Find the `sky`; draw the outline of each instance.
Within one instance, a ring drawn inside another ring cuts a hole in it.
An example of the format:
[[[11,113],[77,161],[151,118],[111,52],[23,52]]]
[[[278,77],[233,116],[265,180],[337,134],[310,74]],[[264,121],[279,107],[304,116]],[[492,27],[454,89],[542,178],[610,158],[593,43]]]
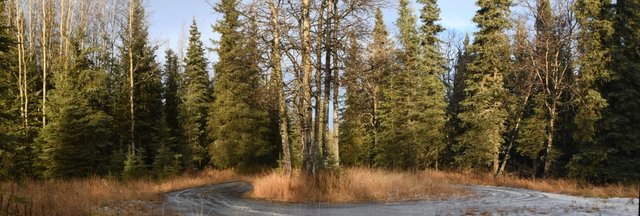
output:
[[[211,48],[212,44],[211,39],[218,39],[219,35],[212,30],[212,25],[223,16],[213,10],[206,0],[149,0],[147,3],[147,11],[150,21],[150,26],[149,31],[151,40],[159,45],[160,50],[156,60],[162,64],[164,61],[164,50],[170,48],[178,51],[179,45],[181,40],[187,41],[189,28],[194,18],[197,22],[198,28],[202,35],[202,39],[205,46]],[[470,33],[476,30],[475,24],[471,20],[477,9],[475,5],[475,0],[438,0],[438,4],[441,10],[441,19],[440,24],[448,30],[452,30],[461,33]],[[383,8],[383,14],[387,27],[391,33],[392,37],[398,34],[394,23],[398,16],[397,7],[397,3],[387,8]],[[207,52],[209,63],[215,63],[217,59],[217,55],[213,52]],[[419,6],[413,1],[414,14],[419,17]],[[333,119],[329,119],[329,127],[333,128]],[[330,112],[334,112],[332,106],[329,106]],[[218,0],[209,0],[210,2],[214,3]],[[213,64],[209,64],[211,72]]]
[[[160,49],[157,61],[163,62],[164,52],[167,48],[177,49],[182,38],[186,41],[188,37],[188,31],[192,21],[195,18],[204,43],[207,47],[212,47],[211,39],[217,39],[218,35],[212,31],[212,24],[222,16],[213,10],[206,0],[151,0],[147,2],[147,11],[150,21],[150,28],[149,28],[151,40],[158,44]],[[441,8],[441,19],[440,24],[449,30],[454,30],[462,33],[467,32],[471,32],[475,30],[475,25],[471,20],[476,11],[475,0],[438,0],[439,7]],[[397,32],[394,23],[397,18],[397,4],[383,10],[384,15],[387,26],[394,36]],[[216,55],[213,53],[207,53],[211,63],[216,61]],[[419,8],[414,2],[415,15],[418,16]],[[214,4],[217,0],[210,0]]]

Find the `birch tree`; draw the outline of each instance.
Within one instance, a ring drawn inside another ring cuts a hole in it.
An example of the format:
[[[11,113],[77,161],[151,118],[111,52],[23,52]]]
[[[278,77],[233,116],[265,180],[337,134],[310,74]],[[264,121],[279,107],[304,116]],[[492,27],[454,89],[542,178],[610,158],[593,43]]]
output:
[[[278,114],[279,132],[282,145],[282,162],[286,173],[291,173],[292,169],[288,131],[288,115],[284,86],[284,82],[282,68],[281,34],[280,27],[280,1],[276,5],[274,0],[269,0],[269,5],[273,30],[273,39],[271,59],[272,63],[272,79],[277,92],[278,108],[279,116]]]

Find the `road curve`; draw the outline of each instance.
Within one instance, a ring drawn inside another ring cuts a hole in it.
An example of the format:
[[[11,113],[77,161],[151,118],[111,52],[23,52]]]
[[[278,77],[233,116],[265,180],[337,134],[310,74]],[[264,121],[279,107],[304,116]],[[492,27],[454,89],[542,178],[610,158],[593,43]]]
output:
[[[326,204],[322,203],[308,204],[292,204],[276,203],[242,198],[240,195],[253,189],[251,184],[244,182],[231,182],[222,184],[193,188],[166,194],[165,207],[175,213],[182,215],[320,215],[361,215],[365,216],[386,215],[484,215],[489,213],[495,215],[638,215],[638,199],[620,198],[605,199],[587,198],[563,195],[514,188],[479,186],[467,186],[470,190],[475,191],[475,196],[468,198],[459,198],[448,200],[434,200],[390,203],[344,204]]]

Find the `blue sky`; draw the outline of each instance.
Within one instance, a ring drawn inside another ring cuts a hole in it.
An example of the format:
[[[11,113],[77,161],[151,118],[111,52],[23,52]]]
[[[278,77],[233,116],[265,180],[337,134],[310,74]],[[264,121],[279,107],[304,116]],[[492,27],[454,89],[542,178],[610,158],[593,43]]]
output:
[[[177,49],[182,35],[186,39],[189,27],[193,18],[197,20],[200,32],[202,33],[203,41],[206,46],[213,46],[209,39],[217,38],[217,34],[213,33],[211,25],[221,16],[212,10],[205,0],[147,0],[150,23],[150,38],[160,46],[160,51],[158,61],[163,62],[163,54],[165,49],[170,48]],[[448,29],[455,30],[461,32],[471,32],[475,30],[475,26],[471,20],[476,10],[475,0],[437,0],[442,11],[441,16],[442,19],[440,23]],[[396,32],[394,22],[397,17],[397,10],[395,5],[390,8],[384,9],[384,16],[388,27],[392,33]],[[215,61],[215,55],[212,53],[208,54],[211,62]],[[419,7],[414,7],[417,15]],[[217,0],[210,0],[214,2]]]

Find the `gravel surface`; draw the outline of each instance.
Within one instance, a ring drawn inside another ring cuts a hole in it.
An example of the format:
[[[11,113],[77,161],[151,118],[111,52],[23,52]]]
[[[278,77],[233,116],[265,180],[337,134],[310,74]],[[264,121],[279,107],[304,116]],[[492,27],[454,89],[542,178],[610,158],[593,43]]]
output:
[[[502,187],[474,186],[464,186],[476,193],[472,197],[447,200],[434,200],[388,203],[338,204],[326,204],[322,203],[308,204],[290,204],[269,202],[242,198],[241,194],[252,190],[253,186],[245,182],[233,182],[189,189],[170,193],[166,195],[165,208],[181,215],[321,215],[361,215],[365,216],[386,215],[629,215],[633,216],[638,215],[638,199],[622,198],[601,199],[597,198],[588,198],[548,193],[521,189]]]

